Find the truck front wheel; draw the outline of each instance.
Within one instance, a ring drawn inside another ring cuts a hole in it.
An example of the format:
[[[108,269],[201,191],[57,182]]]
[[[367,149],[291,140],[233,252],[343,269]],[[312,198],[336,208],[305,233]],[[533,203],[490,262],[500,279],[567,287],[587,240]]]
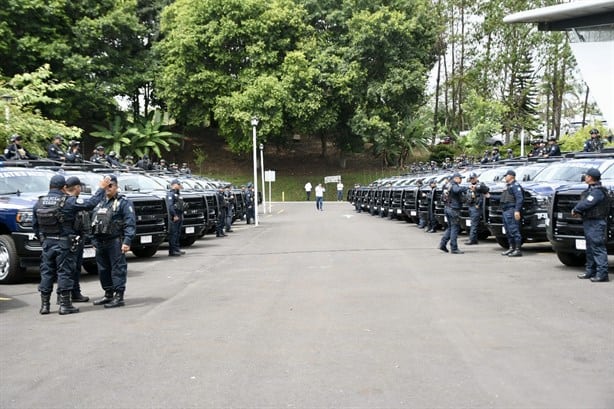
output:
[[[5,284],[14,283],[19,280],[22,270],[19,265],[19,257],[18,257],[14,241],[10,235],[0,235],[0,284]]]
[[[556,252],[557,256],[561,263],[567,266],[573,267],[577,267],[584,266],[586,262],[586,257],[585,253],[565,252]]]

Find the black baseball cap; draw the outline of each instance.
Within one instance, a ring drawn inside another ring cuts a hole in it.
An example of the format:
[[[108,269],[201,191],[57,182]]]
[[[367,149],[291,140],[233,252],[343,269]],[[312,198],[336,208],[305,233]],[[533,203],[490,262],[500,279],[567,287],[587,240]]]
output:
[[[81,185],[81,182],[79,178],[75,176],[72,176],[67,179],[66,180],[66,187],[71,187],[79,185]]]
[[[55,175],[51,178],[49,186],[51,188],[55,188],[59,189],[64,187],[66,185],[66,181],[64,176],[60,175]]]

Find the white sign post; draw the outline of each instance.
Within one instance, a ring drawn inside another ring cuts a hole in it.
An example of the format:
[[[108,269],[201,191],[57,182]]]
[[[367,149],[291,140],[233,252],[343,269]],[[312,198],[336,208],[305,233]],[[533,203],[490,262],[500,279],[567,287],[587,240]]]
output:
[[[264,178],[265,182],[269,182],[269,192],[268,190],[269,196],[269,213],[271,213],[271,182],[275,182],[276,176],[275,170],[266,170],[265,173]]]

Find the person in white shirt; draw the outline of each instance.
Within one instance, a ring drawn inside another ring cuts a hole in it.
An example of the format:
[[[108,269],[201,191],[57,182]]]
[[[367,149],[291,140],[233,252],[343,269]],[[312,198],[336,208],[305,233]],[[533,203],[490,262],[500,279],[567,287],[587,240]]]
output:
[[[312,190],[312,186],[310,182],[307,182],[304,187],[306,194],[306,200],[309,201],[310,199],[311,192]]]
[[[343,192],[344,186],[342,182],[340,180],[337,184],[337,199],[338,201],[342,201],[343,199]]]
[[[323,209],[323,195],[325,191],[325,188],[321,185],[323,184],[318,184],[315,189],[316,209],[322,211]]]

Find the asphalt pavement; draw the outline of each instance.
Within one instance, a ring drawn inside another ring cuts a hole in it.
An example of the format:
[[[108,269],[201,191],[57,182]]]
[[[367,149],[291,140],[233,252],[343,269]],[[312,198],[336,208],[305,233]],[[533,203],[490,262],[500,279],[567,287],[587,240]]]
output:
[[[523,258],[501,257],[501,249],[491,238],[477,246],[460,246],[464,255],[444,254],[436,248],[441,234],[428,234],[408,223],[356,213],[347,202],[324,202],[324,211],[317,212],[313,202],[271,204],[273,212],[262,216],[258,228],[239,221],[227,238],[204,237],[186,250],[186,256],[169,258],[165,247],[149,260],[130,258],[125,307],[110,310],[84,303],[79,314],[60,316],[52,303],[52,315],[40,316],[36,278],[21,284],[0,286],[0,408],[490,408],[614,409],[614,283],[593,283],[575,277],[582,270],[563,266],[546,244],[525,245]],[[83,276],[83,293],[93,298],[103,295],[96,276]]]

